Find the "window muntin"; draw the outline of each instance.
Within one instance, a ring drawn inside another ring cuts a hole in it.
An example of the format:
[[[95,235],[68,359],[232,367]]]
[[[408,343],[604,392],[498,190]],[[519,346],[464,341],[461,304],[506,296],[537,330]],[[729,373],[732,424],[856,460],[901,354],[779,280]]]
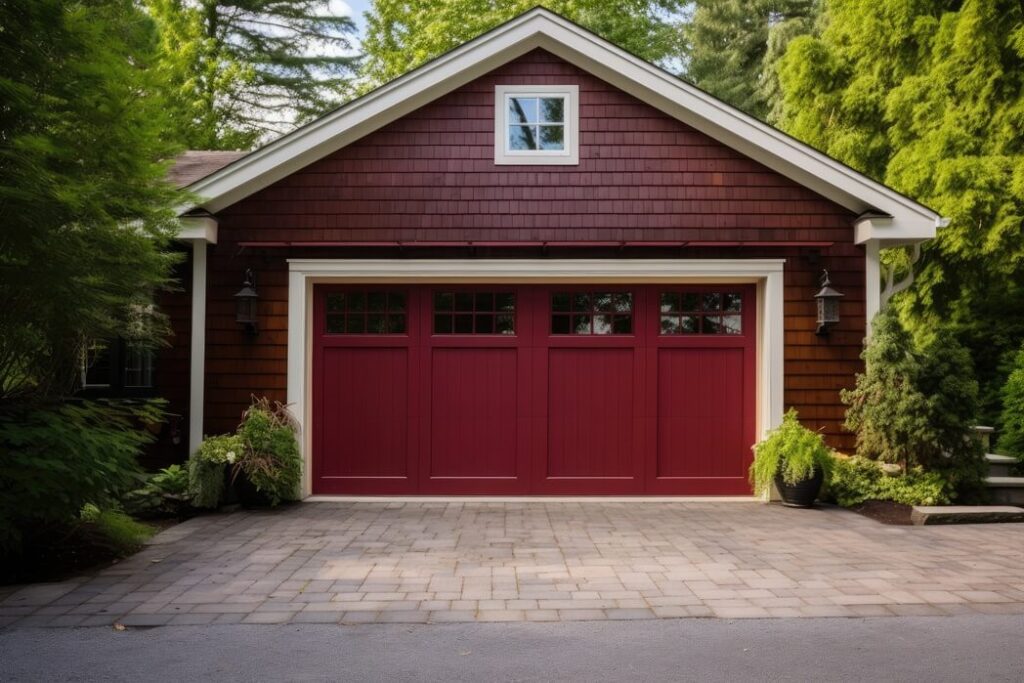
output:
[[[495,90],[495,164],[578,164],[578,85],[498,85]]]
[[[565,150],[565,127],[566,95],[555,95],[547,97],[506,95],[507,113],[507,148],[511,151],[529,151],[533,150],[560,151]]]
[[[146,395],[156,387],[156,355],[153,350],[138,342],[122,338],[115,338],[110,340],[92,342],[85,347],[82,354],[80,381],[81,389],[97,395],[113,396],[124,395]]]
[[[407,298],[405,292],[390,290],[353,290],[342,292],[331,292],[326,295],[325,329],[327,334],[405,334],[407,326]]]
[[[515,335],[516,296],[513,292],[501,291],[458,291],[435,291],[433,299],[434,310],[433,317],[433,334],[443,335],[454,334]]]
[[[125,347],[125,353],[123,383],[125,388],[153,388],[153,351],[136,343],[128,342]]]
[[[742,324],[742,314],[743,298],[741,293],[733,291],[664,291],[659,294],[660,324],[660,335],[738,335],[743,333]]]
[[[551,335],[627,335],[632,333],[633,297],[632,292],[612,291],[566,291],[551,293]]]

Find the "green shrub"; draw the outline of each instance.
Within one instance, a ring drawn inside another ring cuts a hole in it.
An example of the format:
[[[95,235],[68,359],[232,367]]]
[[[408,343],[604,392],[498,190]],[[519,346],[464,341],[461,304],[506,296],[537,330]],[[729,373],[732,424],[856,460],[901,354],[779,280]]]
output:
[[[294,419],[280,403],[272,405],[265,398],[256,400],[244,415],[238,433],[244,443],[244,453],[237,465],[257,490],[268,497],[273,506],[283,501],[296,499],[301,478],[302,464],[298,446]]]
[[[857,376],[855,389],[840,394],[847,407],[846,428],[856,433],[858,455],[873,460],[900,464],[906,473],[920,467],[924,472],[938,472],[957,488],[962,498],[982,496],[984,467],[983,450],[973,428],[979,410],[978,391],[970,357],[951,335],[939,329],[923,340],[915,341],[902,325],[891,307],[880,312],[873,321],[871,339],[862,356],[865,362],[865,372]]]
[[[84,504],[112,505],[135,484],[138,468],[136,459],[144,445],[154,437],[139,424],[162,420],[162,404],[158,402],[76,401],[44,406],[4,406],[0,411],[0,554],[17,555],[24,529],[41,525],[63,525],[75,523]]]
[[[1001,433],[997,443],[997,448],[1000,452],[1014,456],[1024,463],[1024,349],[1015,354],[1012,369],[1001,391],[1002,403],[1001,426]]]
[[[131,491],[121,500],[126,511],[133,516],[179,516],[187,509],[189,498],[189,477],[188,470],[180,465],[174,464],[144,478],[143,486]]]
[[[766,438],[754,446],[755,458],[750,471],[750,478],[757,494],[762,495],[770,491],[776,475],[780,473],[785,483],[792,484],[812,478],[816,469],[822,470],[827,478],[834,461],[831,451],[825,443],[821,435],[802,426],[794,409],[790,409],[785,415],[780,426],[770,431]]]
[[[942,472],[925,472],[920,468],[914,468],[907,472],[893,475],[885,473],[877,462],[858,456],[847,459],[836,459],[827,487],[827,495],[842,507],[855,507],[869,500],[891,501],[908,505],[938,505],[949,504],[956,496],[955,481]]]
[[[188,493],[191,504],[200,508],[215,508],[220,505],[224,492],[225,466],[234,465],[244,452],[244,443],[239,435],[222,435],[206,438],[197,450],[189,459],[187,464],[188,476]]]
[[[89,515],[89,520],[83,513],[83,520],[92,522],[103,536],[120,552],[125,553],[136,550],[156,533],[156,528],[137,521],[122,511],[114,510],[101,510],[94,508],[96,513]]]

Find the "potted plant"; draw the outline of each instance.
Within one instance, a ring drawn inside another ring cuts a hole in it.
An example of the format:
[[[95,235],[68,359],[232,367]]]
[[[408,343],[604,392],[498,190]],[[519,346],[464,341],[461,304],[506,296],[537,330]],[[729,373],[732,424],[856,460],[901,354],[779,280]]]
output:
[[[766,438],[754,446],[755,458],[750,471],[750,477],[756,493],[763,496],[769,494],[773,484],[777,487],[785,505],[795,507],[811,507],[820,492],[824,480],[830,472],[834,461],[831,449],[825,444],[822,436],[802,426],[794,409],[790,409],[786,414],[781,425],[770,431]]]
[[[244,414],[237,433],[243,444],[242,451],[234,465],[233,474],[234,487],[240,502],[248,507],[274,506],[283,501],[296,499],[301,478],[302,463],[296,439],[296,422],[284,406],[278,403],[271,404],[265,397],[256,400]]]
[[[189,459],[187,464],[188,476],[188,494],[193,506],[201,508],[217,508],[222,503],[231,469],[244,452],[244,445],[240,436],[231,434],[209,437],[204,440],[198,449]]]

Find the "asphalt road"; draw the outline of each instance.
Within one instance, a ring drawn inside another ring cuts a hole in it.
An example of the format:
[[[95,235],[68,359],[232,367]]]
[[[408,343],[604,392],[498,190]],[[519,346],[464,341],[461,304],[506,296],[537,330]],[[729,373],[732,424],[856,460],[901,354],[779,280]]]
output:
[[[7,629],[0,632],[0,680],[263,681],[321,680],[436,681],[637,681],[686,680],[715,681],[774,680],[865,681],[1024,681],[1024,616],[967,616],[949,617],[855,619],[677,620],[543,624],[494,624],[326,626],[322,625],[165,627],[118,632],[111,629]]]

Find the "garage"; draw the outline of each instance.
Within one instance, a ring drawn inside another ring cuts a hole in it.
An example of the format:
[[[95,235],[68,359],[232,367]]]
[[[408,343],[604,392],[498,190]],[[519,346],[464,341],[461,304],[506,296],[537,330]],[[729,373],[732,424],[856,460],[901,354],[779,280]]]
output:
[[[755,434],[756,292],[754,284],[487,284],[317,284],[313,289],[311,393],[312,492],[316,494],[401,495],[749,495],[747,476]]]

